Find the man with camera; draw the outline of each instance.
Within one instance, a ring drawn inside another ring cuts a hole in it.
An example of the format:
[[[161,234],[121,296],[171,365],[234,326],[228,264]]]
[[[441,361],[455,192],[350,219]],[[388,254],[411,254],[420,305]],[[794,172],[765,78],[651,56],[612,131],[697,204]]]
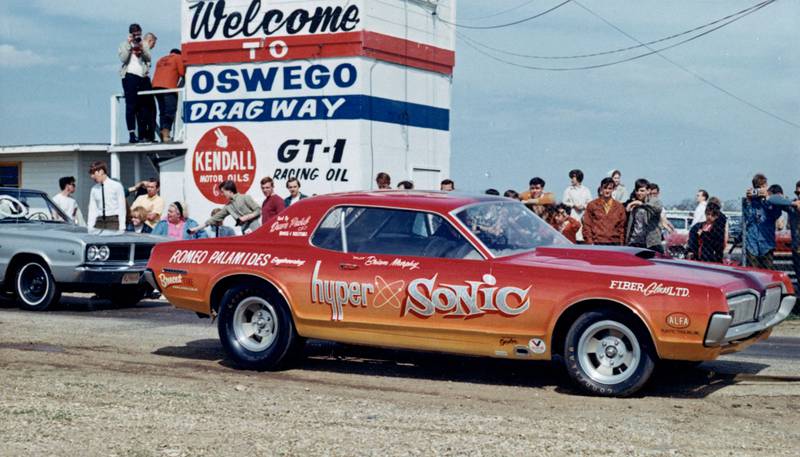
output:
[[[743,206],[743,217],[745,225],[744,241],[747,266],[765,269],[773,269],[773,255],[776,243],[775,235],[776,221],[781,215],[781,208],[769,199],[767,178],[762,174],[756,174],[752,180],[752,187],[746,191],[746,199]]]
[[[122,42],[118,49],[118,55],[122,63],[120,73],[126,104],[125,114],[130,143],[135,143],[139,140],[136,135],[136,123],[138,118],[139,122],[140,136],[145,133],[147,123],[142,116],[142,105],[138,95],[139,90],[146,90],[145,86],[149,86],[147,77],[151,60],[150,50],[155,41],[147,41],[143,39],[141,25],[134,23],[129,26],[129,34],[127,40]]]

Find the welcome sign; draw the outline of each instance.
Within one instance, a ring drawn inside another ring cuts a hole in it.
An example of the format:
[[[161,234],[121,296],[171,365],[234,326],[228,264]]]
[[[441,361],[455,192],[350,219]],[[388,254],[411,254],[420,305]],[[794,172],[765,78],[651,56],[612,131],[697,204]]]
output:
[[[303,193],[310,194],[371,188],[374,172],[387,171],[399,180],[411,176],[410,163],[449,174],[449,121],[451,76],[454,63],[454,32],[435,19],[433,2],[407,2],[402,0],[370,1],[325,0],[321,1],[203,0],[183,2],[182,49],[187,66],[184,117],[187,133],[186,175],[196,178],[184,183],[186,197],[202,214],[223,203],[212,183],[230,178],[260,201],[258,181],[265,175],[277,180],[276,191],[285,197],[284,182],[291,178],[301,179]],[[454,14],[453,2],[438,2],[436,14]]]

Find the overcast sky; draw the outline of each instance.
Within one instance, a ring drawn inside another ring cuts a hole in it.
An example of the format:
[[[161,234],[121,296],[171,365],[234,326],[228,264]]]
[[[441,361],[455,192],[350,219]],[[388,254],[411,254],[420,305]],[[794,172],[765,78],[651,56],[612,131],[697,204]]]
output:
[[[451,116],[453,177],[460,189],[481,191],[488,187],[524,189],[532,176],[542,176],[559,195],[568,182],[567,171],[582,168],[592,190],[611,168],[620,168],[628,188],[636,177],[647,177],[659,183],[668,202],[692,196],[699,186],[724,199],[734,198],[746,188],[753,173],[759,171],[788,189],[800,175],[800,1],[781,0],[707,36],[663,52],[669,59],[709,81],[775,115],[797,125],[790,125],[745,105],[655,55],[605,68],[566,72],[529,70],[495,61],[458,41]],[[110,0],[5,0],[0,3],[0,141],[1,145],[109,141],[109,95],[121,92],[116,47],[127,35],[127,24],[136,21],[159,36],[156,58],[180,44],[179,1],[159,0],[116,1]],[[515,26],[489,30],[459,30],[471,39],[513,53],[552,56],[588,54],[637,44],[577,5],[569,3],[549,14]],[[650,41],[687,30],[756,4],[758,0],[684,0],[662,1],[580,0],[582,4],[641,41]],[[458,20],[463,24],[480,26],[510,23],[557,5],[561,0],[459,1]],[[574,60],[539,60],[512,57],[488,50],[494,56],[530,66],[568,67],[604,63],[641,53],[642,48],[626,53]]]

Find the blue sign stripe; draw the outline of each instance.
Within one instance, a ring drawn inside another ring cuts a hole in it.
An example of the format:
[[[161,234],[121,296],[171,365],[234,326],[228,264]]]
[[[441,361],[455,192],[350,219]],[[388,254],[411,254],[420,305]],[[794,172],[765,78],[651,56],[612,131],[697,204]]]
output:
[[[364,95],[343,95],[335,96],[291,97],[279,98],[200,101],[184,101],[184,123],[235,122],[262,122],[320,120],[355,120],[360,119],[448,131],[449,127],[449,110],[441,108]]]

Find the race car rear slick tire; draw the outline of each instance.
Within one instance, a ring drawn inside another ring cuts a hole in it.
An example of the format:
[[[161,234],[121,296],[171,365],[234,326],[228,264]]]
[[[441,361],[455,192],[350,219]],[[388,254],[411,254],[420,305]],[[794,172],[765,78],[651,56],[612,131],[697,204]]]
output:
[[[303,342],[296,333],[289,308],[283,299],[258,287],[244,285],[231,288],[225,293],[219,306],[218,323],[218,332],[223,348],[240,368],[262,371],[282,369]]]
[[[29,311],[43,311],[53,304],[60,300],[61,294],[59,289],[47,265],[40,261],[33,260],[20,266],[14,278],[14,292],[18,304],[21,309]]]
[[[620,397],[632,395],[643,387],[652,375],[655,365],[654,351],[648,335],[642,325],[632,317],[616,311],[603,309],[586,312],[577,318],[568,331],[564,346],[564,362],[568,374],[581,390],[589,394],[601,396]]]

